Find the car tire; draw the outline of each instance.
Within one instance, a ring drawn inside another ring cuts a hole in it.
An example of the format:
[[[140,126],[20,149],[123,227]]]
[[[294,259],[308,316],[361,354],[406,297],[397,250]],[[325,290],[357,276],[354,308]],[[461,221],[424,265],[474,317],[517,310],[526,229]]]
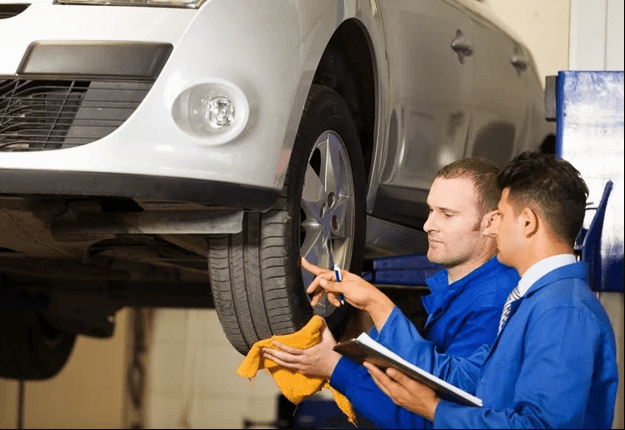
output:
[[[245,355],[255,342],[275,335],[290,334],[302,328],[315,313],[324,317],[335,338],[339,340],[348,322],[352,309],[348,304],[336,308],[324,297],[313,310],[306,288],[315,277],[301,268],[299,262],[300,254],[312,263],[325,267],[335,264],[360,274],[364,253],[366,178],[363,158],[357,131],[347,105],[338,93],[324,86],[313,85],[310,90],[301,119],[281,196],[272,209],[265,213],[250,212],[245,214],[242,234],[210,236],[209,267],[210,283],[216,310],[225,335],[236,350]]]
[[[0,377],[13,379],[34,380],[43,380],[51,378],[58,374],[66,364],[74,347],[76,335],[58,330],[50,324],[40,311],[31,309],[9,310],[3,309],[0,313]]]

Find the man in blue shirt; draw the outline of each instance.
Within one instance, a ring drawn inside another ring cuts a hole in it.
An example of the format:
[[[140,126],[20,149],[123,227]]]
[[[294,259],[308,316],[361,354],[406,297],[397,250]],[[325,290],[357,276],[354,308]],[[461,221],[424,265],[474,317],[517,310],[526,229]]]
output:
[[[367,290],[347,291],[340,284],[325,280],[322,286],[317,279],[311,285],[310,292],[321,286],[326,292],[343,293],[347,301],[358,303],[376,315],[388,315],[381,325],[378,341],[417,365],[483,400],[483,408],[471,407],[440,399],[434,391],[393,368],[384,372],[369,363],[364,363],[376,383],[396,403],[433,421],[435,428],[610,428],[613,420],[618,381],[615,338],[609,318],[589,287],[585,263],[577,262],[573,249],[575,238],[582,225],[588,190],[578,171],[566,161],[538,153],[523,153],[512,161],[499,175],[498,181],[503,190],[492,230],[497,236],[498,260],[517,269],[522,278],[510,296],[512,301],[504,307],[498,336],[491,348],[486,345],[467,358],[437,353],[433,344],[420,338],[400,311]],[[409,345],[396,337],[397,332],[411,332]]]
[[[425,338],[432,341],[438,351],[467,356],[484,344],[491,344],[495,339],[500,316],[506,297],[519,280],[517,271],[501,264],[495,258],[496,242],[488,230],[496,208],[501,191],[496,182],[498,168],[482,158],[468,158],[449,164],[439,171],[428,196],[430,214],[424,226],[429,238],[428,259],[447,268],[426,280],[432,293],[422,299],[428,317],[424,330]],[[393,403],[391,399],[379,390],[365,368],[338,354],[332,348],[336,343],[327,327],[319,344],[304,351],[277,344],[281,350],[266,349],[265,356],[284,366],[311,376],[322,376],[328,378],[332,386],[344,394],[363,415],[380,427],[430,428],[431,424],[418,415]],[[343,285],[348,289],[351,283],[360,288],[376,288],[359,277],[344,271]],[[333,273],[313,265],[302,259],[302,267],[317,275],[321,273]],[[399,335],[405,341],[409,341],[405,336]]]

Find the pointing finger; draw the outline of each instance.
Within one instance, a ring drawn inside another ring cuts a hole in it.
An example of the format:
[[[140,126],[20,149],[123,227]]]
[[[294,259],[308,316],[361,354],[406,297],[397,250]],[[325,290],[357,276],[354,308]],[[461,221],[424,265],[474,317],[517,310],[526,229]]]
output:
[[[302,255],[301,260],[301,267],[308,271],[309,272],[315,275],[318,275],[327,270],[308,262]]]

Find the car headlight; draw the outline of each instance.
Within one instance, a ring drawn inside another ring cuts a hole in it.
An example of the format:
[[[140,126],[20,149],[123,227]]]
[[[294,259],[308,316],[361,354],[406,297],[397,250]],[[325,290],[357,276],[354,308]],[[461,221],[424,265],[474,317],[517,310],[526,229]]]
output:
[[[129,6],[141,6],[164,7],[195,8],[199,8],[206,0],[55,0],[54,4],[70,4],[93,5]]]

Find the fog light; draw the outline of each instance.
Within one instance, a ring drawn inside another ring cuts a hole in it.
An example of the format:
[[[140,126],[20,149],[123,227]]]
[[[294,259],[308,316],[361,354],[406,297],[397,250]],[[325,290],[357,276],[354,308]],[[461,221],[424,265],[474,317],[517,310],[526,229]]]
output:
[[[177,125],[185,132],[195,137],[200,138],[207,144],[212,145],[222,144],[232,140],[244,129],[249,117],[249,107],[247,99],[241,90],[233,84],[227,81],[220,80],[215,82],[202,83],[186,89],[177,97],[172,107],[172,115]]]
[[[226,127],[231,126],[235,118],[235,108],[232,102],[225,96],[213,96],[213,97],[202,99],[202,104],[204,108],[204,117],[209,126],[215,129],[220,129]]]

